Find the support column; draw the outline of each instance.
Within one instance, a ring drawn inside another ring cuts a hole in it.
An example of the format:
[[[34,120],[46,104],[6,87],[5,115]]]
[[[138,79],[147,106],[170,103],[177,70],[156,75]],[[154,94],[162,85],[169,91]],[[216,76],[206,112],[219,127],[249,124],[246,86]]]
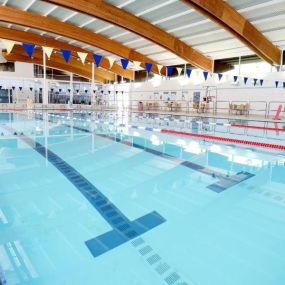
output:
[[[283,70],[283,63],[284,57],[283,59],[284,55],[284,51],[282,49],[281,51],[281,55],[280,66],[279,71],[282,72]]]
[[[47,105],[48,103],[48,89],[46,75],[46,56],[44,50],[43,52],[43,89],[42,100],[44,105]]]
[[[95,86],[95,65],[93,61],[92,63],[92,72],[91,87],[91,105],[95,105],[95,92],[94,94]]]
[[[69,86],[70,90],[70,95],[69,106],[72,107],[73,105],[73,97],[74,93],[73,86],[73,73],[70,73],[70,88]]]
[[[138,107],[134,105],[133,107],[133,102],[132,98],[133,98],[132,94],[134,89],[134,84],[136,83],[132,82],[131,83],[132,84],[129,84],[128,100],[128,111],[130,111],[131,112],[133,108],[137,108]]]
[[[16,99],[16,103],[18,106],[19,100],[19,96],[17,87],[15,86]]]
[[[239,58],[239,70],[238,74],[240,75],[241,71],[241,55]]]

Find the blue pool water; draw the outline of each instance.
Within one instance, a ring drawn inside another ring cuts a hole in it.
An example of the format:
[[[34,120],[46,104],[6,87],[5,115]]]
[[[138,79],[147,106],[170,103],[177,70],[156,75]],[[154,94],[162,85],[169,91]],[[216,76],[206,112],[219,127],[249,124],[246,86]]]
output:
[[[157,130],[163,128],[235,137],[258,141],[262,140],[284,145],[284,132],[234,129],[228,126],[228,120],[208,119],[202,123],[200,118],[174,118],[144,117],[133,114],[91,113],[36,113],[0,113],[0,284],[46,284],[50,285],[97,284],[112,285],[116,284],[135,285],[163,284],[170,285],[253,285],[282,285],[285,279],[285,152],[275,150],[220,144],[180,136],[161,134]],[[259,121],[250,124],[263,125]]]

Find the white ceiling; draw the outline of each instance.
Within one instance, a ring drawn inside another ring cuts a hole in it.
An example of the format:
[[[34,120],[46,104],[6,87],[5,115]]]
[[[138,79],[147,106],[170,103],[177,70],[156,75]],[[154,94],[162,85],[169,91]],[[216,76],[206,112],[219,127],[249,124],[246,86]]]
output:
[[[220,59],[253,54],[253,52],[246,47],[238,40],[215,24],[180,1],[176,0],[108,0],[108,2],[143,18],[173,35],[198,50],[202,53],[214,59]],[[186,62],[174,54],[147,40],[131,32],[98,19],[88,16],[60,7],[37,0],[0,0],[0,4],[36,13],[50,17],[79,26],[102,35],[119,42],[143,54],[164,65],[182,64]],[[252,23],[273,42],[282,49],[285,49],[285,0],[228,0],[227,2],[236,9],[247,19]],[[99,49],[64,37],[34,29],[31,29],[21,26],[0,22],[0,26],[6,26],[35,33],[40,34],[73,44],[104,56],[111,55],[107,52]]]

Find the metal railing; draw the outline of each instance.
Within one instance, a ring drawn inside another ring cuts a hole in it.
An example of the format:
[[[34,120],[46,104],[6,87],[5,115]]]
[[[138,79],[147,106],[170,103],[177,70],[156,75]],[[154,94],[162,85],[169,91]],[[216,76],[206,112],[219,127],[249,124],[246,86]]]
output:
[[[83,110],[83,109],[103,111],[107,110],[114,111],[128,111],[165,114],[180,115],[212,115],[222,114],[230,117],[233,115],[237,115],[239,108],[235,109],[230,107],[235,105],[238,106],[242,105],[247,106],[246,111],[240,114],[245,116],[254,115],[268,119],[273,118],[280,104],[285,105],[285,101],[228,101],[214,101],[207,103],[201,102],[200,104],[205,104],[203,108],[197,107],[196,103],[192,101],[180,100],[167,101],[161,100],[140,100],[136,99],[134,100],[104,100],[99,104],[85,105],[87,104],[75,104],[71,105],[65,104],[52,104],[44,105],[40,103],[34,103],[32,107],[28,108],[29,109],[67,109],[71,108],[79,110]],[[1,110],[17,108],[27,110],[27,104],[21,103],[20,104],[14,103],[1,103],[0,108]],[[285,112],[285,107],[281,112]]]
[[[278,107],[281,103],[283,107],[282,111],[284,112],[285,110],[285,101],[271,101],[269,102],[268,103],[267,114],[266,118],[271,119],[269,118],[273,118],[273,117],[277,111],[278,109]]]
[[[232,105],[240,106],[241,105],[246,106],[245,111],[240,114],[245,116],[252,115],[263,116],[261,117],[267,118],[268,106],[268,102],[264,101],[214,101],[207,103],[202,102],[198,104],[200,105],[204,103],[204,107],[202,108],[192,101],[180,100],[173,101],[153,100],[140,100],[136,99],[134,100],[116,100],[108,101],[104,104],[97,106],[101,110],[105,109],[110,109],[128,111],[142,111],[148,113],[165,113],[176,114],[174,113],[183,114],[206,114],[211,115],[222,114],[230,116],[238,113],[239,109],[232,109],[232,113],[230,107]]]
[[[245,107],[240,109],[238,108],[229,108],[229,112],[232,111],[240,112],[244,111],[244,115],[247,115],[251,114],[263,116],[264,116],[265,119],[267,115],[268,103],[265,101],[230,101],[230,105],[240,107],[238,106],[242,106]],[[252,107],[254,104],[255,108]]]

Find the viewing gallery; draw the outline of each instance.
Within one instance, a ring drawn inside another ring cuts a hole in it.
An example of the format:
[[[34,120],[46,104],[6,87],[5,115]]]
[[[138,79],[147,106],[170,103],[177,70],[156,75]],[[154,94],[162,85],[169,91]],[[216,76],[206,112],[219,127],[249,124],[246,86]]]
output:
[[[285,285],[285,5],[284,0],[0,0],[0,285]]]

